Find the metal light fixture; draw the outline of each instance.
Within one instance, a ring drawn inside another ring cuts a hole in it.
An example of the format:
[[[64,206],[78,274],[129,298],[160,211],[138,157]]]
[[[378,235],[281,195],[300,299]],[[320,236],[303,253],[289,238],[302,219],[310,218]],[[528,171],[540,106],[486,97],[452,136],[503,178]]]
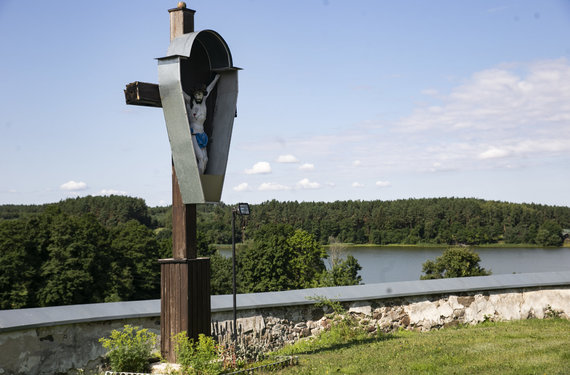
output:
[[[237,207],[239,215],[243,215],[242,216],[251,214],[250,213],[249,203],[238,203],[238,205]]]
[[[237,345],[237,315],[236,292],[236,266],[235,243],[235,222],[236,214],[242,216],[246,216],[250,214],[250,208],[248,203],[238,203],[237,207],[232,208],[232,246],[233,278],[233,336],[234,344]]]

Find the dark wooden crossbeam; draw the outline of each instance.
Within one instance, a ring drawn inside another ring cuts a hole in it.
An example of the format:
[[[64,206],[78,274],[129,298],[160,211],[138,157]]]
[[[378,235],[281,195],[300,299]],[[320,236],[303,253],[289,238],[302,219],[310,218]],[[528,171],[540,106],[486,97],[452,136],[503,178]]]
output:
[[[126,104],[130,105],[134,105],[154,107],[162,107],[159,89],[159,86],[156,84],[136,81],[126,85],[126,89],[124,91],[125,96]]]

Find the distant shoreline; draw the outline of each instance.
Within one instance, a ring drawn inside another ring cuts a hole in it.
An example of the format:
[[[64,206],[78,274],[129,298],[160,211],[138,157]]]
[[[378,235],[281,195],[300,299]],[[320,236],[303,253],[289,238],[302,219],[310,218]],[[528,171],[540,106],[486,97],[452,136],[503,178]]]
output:
[[[439,248],[444,249],[455,245],[439,244],[397,244],[380,245],[378,244],[363,244],[343,243],[339,243],[340,246],[347,248],[347,247],[354,248],[401,248]],[[565,243],[561,246],[545,247],[535,244],[519,244],[497,243],[492,244],[486,244],[474,245],[471,247],[476,248],[535,248],[539,249],[558,248],[563,247],[570,248],[570,243]],[[231,250],[231,244],[215,244],[215,248],[223,250]],[[331,248],[331,245],[322,245],[326,249]],[[236,247],[240,247],[242,244],[236,244]]]

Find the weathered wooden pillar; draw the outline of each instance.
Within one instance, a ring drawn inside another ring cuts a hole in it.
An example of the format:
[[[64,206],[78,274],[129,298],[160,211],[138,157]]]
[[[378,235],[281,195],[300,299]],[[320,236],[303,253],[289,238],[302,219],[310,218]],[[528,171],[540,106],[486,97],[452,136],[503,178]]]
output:
[[[210,267],[209,258],[187,259],[164,259],[158,260],[161,264],[161,355],[170,362],[176,362],[174,337],[181,332],[186,331],[189,337],[196,339],[200,333],[210,335],[211,314],[210,297]]]
[[[211,314],[210,297],[210,258],[197,258],[196,221],[196,204],[183,204],[178,181],[173,163],[172,168],[172,226],[173,258],[159,260],[161,267],[161,355],[170,362],[176,362],[174,336],[183,331],[187,331],[188,337],[196,339],[200,333],[210,335]],[[176,8],[170,10],[170,41],[177,37],[194,31],[194,10],[187,9],[183,3]]]

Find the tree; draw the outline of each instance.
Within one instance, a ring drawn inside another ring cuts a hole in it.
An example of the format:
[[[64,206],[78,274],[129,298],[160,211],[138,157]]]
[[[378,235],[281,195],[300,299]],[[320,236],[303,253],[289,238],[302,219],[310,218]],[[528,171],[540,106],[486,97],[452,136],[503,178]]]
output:
[[[346,254],[347,250],[346,245],[340,242],[337,238],[330,236],[329,239],[329,247],[328,251],[329,255],[329,269],[321,273],[318,278],[318,284],[313,286],[324,287],[336,286],[357,285],[363,280],[357,273],[362,269],[355,257],[350,254]]]
[[[354,256],[348,254],[345,259],[340,260],[334,264],[332,268],[321,273],[318,282],[318,287],[342,286],[351,285],[358,285],[361,283],[362,279],[358,273],[362,268]]]
[[[35,297],[38,281],[38,270],[41,264],[41,260],[34,242],[29,235],[37,232],[24,220],[10,220],[8,221],[0,221],[0,309],[11,309],[28,307],[34,305],[35,301]]]
[[[314,280],[325,268],[322,258],[326,257],[326,253],[322,247],[316,240],[314,236],[303,230],[294,230],[291,225],[281,224],[266,224],[258,230],[252,244],[242,247],[238,257],[240,281],[240,291],[245,292],[260,292],[299,289],[312,285]]]
[[[49,237],[46,248],[47,258],[41,266],[41,273],[42,285],[36,294],[39,306],[49,306],[99,302],[103,302],[108,283],[108,278],[104,276],[109,272],[110,256],[107,231],[93,215],[69,216],[56,208],[46,214],[44,219],[48,224]]]
[[[216,253],[210,256],[211,272],[211,294],[215,295],[224,294],[231,294],[233,289],[232,259],[230,259]]]
[[[437,257],[435,261],[427,260],[423,265],[422,272],[426,274],[421,276],[421,280],[430,279],[451,278],[473,276],[485,276],[492,273],[479,266],[480,259],[479,255],[470,248],[464,247],[450,247],[443,252],[442,256]]]
[[[562,227],[558,224],[552,220],[548,220],[543,223],[539,228],[536,237],[535,242],[542,246],[561,246],[564,240],[562,234]]]
[[[313,283],[313,281],[321,272],[325,271],[325,266],[323,260],[327,255],[322,245],[319,244],[313,235],[303,230],[296,230],[292,236],[288,238],[289,254],[291,258],[290,263],[292,270],[296,276],[296,283],[294,283],[294,289],[301,289],[310,287]]]
[[[111,284],[106,297],[107,301],[150,299],[160,297],[160,268],[158,261],[161,249],[154,232],[134,219],[124,223],[122,223],[113,228],[110,234],[113,259],[108,273],[111,279]]]

